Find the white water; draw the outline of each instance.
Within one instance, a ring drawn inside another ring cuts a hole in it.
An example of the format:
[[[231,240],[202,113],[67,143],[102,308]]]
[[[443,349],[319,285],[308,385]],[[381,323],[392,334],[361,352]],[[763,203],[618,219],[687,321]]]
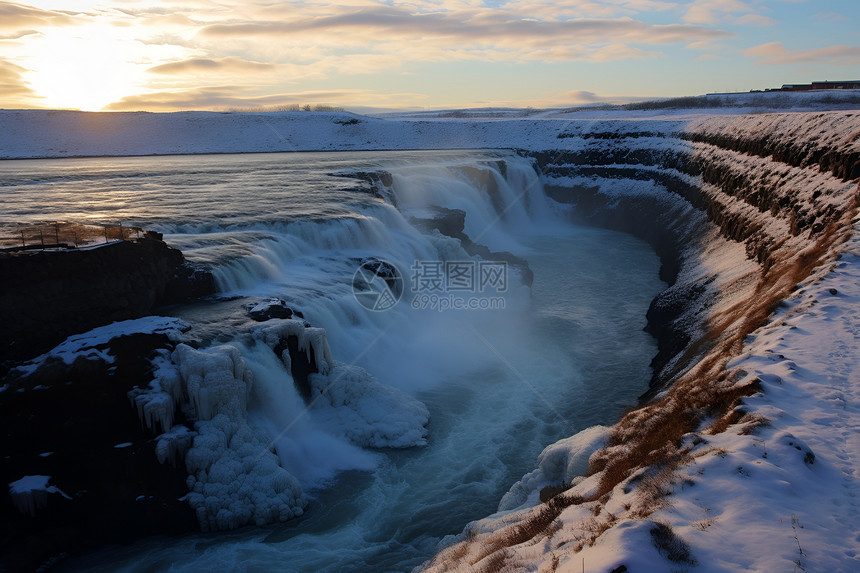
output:
[[[109,219],[119,212],[126,223],[156,226],[193,259],[216,264],[219,283],[225,294],[244,297],[277,296],[303,312],[309,323],[325,328],[336,361],[363,366],[378,380],[426,403],[431,413],[427,446],[401,450],[369,450],[356,446],[326,426],[327,417],[305,408],[285,369],[267,347],[234,340],[255,376],[255,398],[249,405],[249,422],[277,439],[277,456],[313,500],[302,518],[283,524],[167,540],[145,540],[125,548],[109,549],[67,564],[68,568],[121,571],[172,570],[407,571],[429,557],[442,536],[459,532],[467,522],[493,512],[506,489],[531,468],[542,447],[588,426],[613,421],[645,388],[650,374],[647,365],[657,348],[642,331],[646,306],[659,289],[656,257],[643,243],[622,234],[567,226],[561,211],[543,196],[540,180],[528,162],[511,154],[401,154],[380,161],[365,154],[245,156],[169,159],[80,160],[71,176],[60,169],[60,185],[81,180],[91,206],[139,176],[143,191],[135,208],[109,202],[97,218]],[[420,232],[409,223],[409,216],[426,216],[434,205],[466,211],[466,234],[494,250],[507,250],[527,259],[535,275],[532,289],[521,286],[513,268],[503,310],[434,311],[411,308],[409,288],[398,306],[386,312],[367,312],[353,298],[351,280],[361,257],[377,257],[397,266],[408,282],[414,261],[470,260],[454,239]],[[180,308],[179,314],[196,325],[191,334],[202,341],[230,342],[248,326],[241,304],[245,299]],[[393,183],[376,198],[349,179],[325,177],[326,171],[389,171]],[[65,219],[73,199],[61,197],[51,203]],[[30,183],[30,193],[58,184],[53,180]]]

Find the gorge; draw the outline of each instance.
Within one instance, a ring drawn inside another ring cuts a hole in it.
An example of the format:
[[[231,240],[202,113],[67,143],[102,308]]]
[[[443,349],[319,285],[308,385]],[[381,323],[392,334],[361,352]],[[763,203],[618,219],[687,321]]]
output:
[[[304,134],[335,130],[331,144],[340,148],[460,147],[514,149],[533,164],[534,176],[524,175],[519,184],[528,187],[538,179],[550,198],[570,208],[551,208],[573,223],[623,231],[648,242],[661,259],[660,278],[670,286],[653,298],[647,313],[648,330],[658,343],[650,384],[636,407],[596,439],[594,432],[547,450],[540,468],[513,487],[496,516],[470,524],[462,534],[445,540],[439,553],[420,568],[424,570],[573,570],[585,556],[612,571],[636,561],[624,552],[595,557],[603,539],[638,530],[646,538],[670,537],[655,518],[682,479],[673,477],[699,458],[721,454],[707,445],[713,435],[773,432],[775,421],[745,410],[744,400],[766,391],[768,378],[735,365],[760,328],[766,326],[786,299],[801,296],[833,268],[855,231],[860,170],[860,112],[823,111],[802,113],[644,118],[477,121],[383,120],[364,117],[349,125],[337,114],[316,114],[310,118],[278,114],[260,119],[252,114],[227,114],[213,119],[203,114],[177,114],[212,131],[229,119],[247,139],[209,138],[142,144],[128,152],[165,153],[216,152],[246,141],[244,151],[272,150],[267,139],[253,135],[274,125],[282,142],[302,142]],[[109,132],[113,141],[126,129],[144,133],[155,130],[158,114],[116,114],[122,117],[99,132],[44,130],[59,148],[77,150],[74,155],[98,155],[104,148],[98,138]],[[428,225],[463,248],[492,239],[449,220]],[[381,171],[367,183],[379,197],[399,197],[389,171]],[[692,567],[697,546],[693,543],[692,556],[660,550],[671,561]],[[53,111],[64,121],[91,122],[95,117]],[[2,156],[52,155],[43,148],[16,153],[3,148]],[[503,215],[520,200],[508,198],[495,210]],[[475,186],[491,196],[495,193],[491,178]],[[322,346],[304,354],[309,363],[319,362]],[[503,241],[484,252],[483,257],[506,251]],[[816,450],[818,466],[828,463],[828,453]],[[3,111],[3,119],[13,123],[26,120]],[[222,284],[239,285],[222,274]],[[157,447],[152,440],[139,451]],[[816,516],[799,515],[808,524]]]

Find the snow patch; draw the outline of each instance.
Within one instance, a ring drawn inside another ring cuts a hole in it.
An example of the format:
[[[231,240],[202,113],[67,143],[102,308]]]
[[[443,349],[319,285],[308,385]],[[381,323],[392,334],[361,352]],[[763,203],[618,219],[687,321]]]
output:
[[[83,356],[88,359],[99,359],[109,364],[113,364],[113,357],[106,351],[109,343],[113,338],[138,334],[163,334],[173,341],[181,340],[182,333],[190,329],[190,325],[184,321],[174,317],[148,316],[142,318],[117,322],[93,329],[85,333],[71,336],[53,349],[22,366],[17,367],[17,370],[26,375],[32,374],[49,358],[59,359],[70,365],[79,357]]]
[[[9,483],[9,494],[13,504],[21,513],[28,513],[31,517],[35,516],[36,512],[48,504],[48,494],[58,494],[69,500],[72,498],[55,486],[48,486],[51,476],[37,475],[27,475],[16,481]]]

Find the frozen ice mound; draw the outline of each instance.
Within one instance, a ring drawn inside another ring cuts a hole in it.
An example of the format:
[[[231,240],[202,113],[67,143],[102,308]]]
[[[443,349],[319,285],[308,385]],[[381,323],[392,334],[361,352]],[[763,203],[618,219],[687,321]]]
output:
[[[277,521],[285,521],[303,513],[307,500],[297,480],[281,466],[276,455],[271,451],[267,436],[247,423],[247,404],[253,381],[253,375],[237,347],[224,345],[198,350],[184,344],[178,344],[172,356],[183,381],[192,411],[197,414],[191,446],[185,454],[185,463],[189,476],[187,482],[190,492],[186,498],[197,515],[200,526],[203,531],[233,529],[249,524],[262,525]],[[156,453],[166,461],[173,451],[181,451],[187,438],[180,429],[175,435],[159,439]]]
[[[309,379],[312,394],[311,399],[318,419],[324,420],[328,430],[337,435],[343,436],[356,445],[377,448],[401,448],[425,445],[430,412],[423,403],[389,386],[380,383],[361,367],[336,363],[328,374],[310,374]]]
[[[162,464],[169,461],[172,466],[176,467],[179,461],[184,460],[185,456],[193,443],[193,439],[197,432],[190,431],[185,425],[177,425],[157,437],[155,450],[157,459]]]
[[[263,525],[300,516],[308,504],[298,480],[281,466],[276,455],[271,452],[266,437],[243,421],[231,420],[226,414],[217,414],[213,419],[195,424],[197,435],[185,458],[189,475],[187,482],[190,492],[186,498],[196,513],[202,531],[234,529],[248,524]]]
[[[173,361],[178,367],[190,403],[200,420],[212,419],[217,413],[222,413],[233,419],[244,416],[246,411],[248,395],[253,383],[253,376],[237,348],[227,345],[214,346],[201,351],[184,344],[178,344],[173,354]]]
[[[539,455],[537,461],[537,469],[527,474],[510,488],[499,503],[498,511],[506,511],[518,509],[538,503],[541,488],[549,486],[572,485],[575,479],[587,473],[589,460],[593,453],[604,446],[609,436],[609,428],[597,424],[585,429],[572,436],[560,440],[546,447]]]

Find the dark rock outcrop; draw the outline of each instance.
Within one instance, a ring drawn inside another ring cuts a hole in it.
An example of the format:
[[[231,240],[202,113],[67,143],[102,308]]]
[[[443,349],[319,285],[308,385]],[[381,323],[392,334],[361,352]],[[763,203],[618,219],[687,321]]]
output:
[[[165,244],[156,233],[147,233],[143,238],[132,241],[121,241],[96,248],[54,251],[0,253],[0,314],[3,318],[3,328],[0,332],[0,375],[9,363],[29,359],[51,348],[70,335],[116,321],[137,318],[150,314],[157,307],[213,293],[215,289],[213,276],[207,270],[190,265],[180,251]]]
[[[108,544],[126,543],[150,535],[178,535],[198,530],[197,519],[189,505],[180,499],[187,493],[185,469],[156,461],[153,432],[147,430],[130,404],[128,392],[137,386],[147,387],[153,375],[149,359],[157,349],[173,347],[163,334],[139,334],[116,338],[105,344],[105,351],[114,357],[114,363],[80,357],[69,365],[51,357],[34,373],[25,377],[13,370],[3,381],[6,390],[0,393],[0,441],[3,453],[0,463],[0,482],[3,486],[29,475],[51,476],[51,483],[71,498],[50,494],[47,505],[31,516],[15,508],[9,495],[0,495],[0,570],[33,571],[49,562],[83,553]],[[185,422],[180,411],[176,423]]]
[[[272,319],[291,319],[295,316],[299,318],[303,318],[300,312],[295,311],[287,305],[286,301],[272,298],[256,303],[250,303],[245,305],[249,315],[252,319],[258,322],[263,322]]]
[[[440,207],[434,207],[434,217],[426,218],[412,218],[411,223],[421,230],[428,231],[438,230],[441,234],[459,240],[463,249],[470,255],[476,255],[487,261],[502,261],[519,270],[524,285],[532,286],[534,274],[530,268],[527,260],[506,251],[492,251],[486,246],[475,242],[464,232],[465,224],[465,212],[458,209],[451,209]]]

